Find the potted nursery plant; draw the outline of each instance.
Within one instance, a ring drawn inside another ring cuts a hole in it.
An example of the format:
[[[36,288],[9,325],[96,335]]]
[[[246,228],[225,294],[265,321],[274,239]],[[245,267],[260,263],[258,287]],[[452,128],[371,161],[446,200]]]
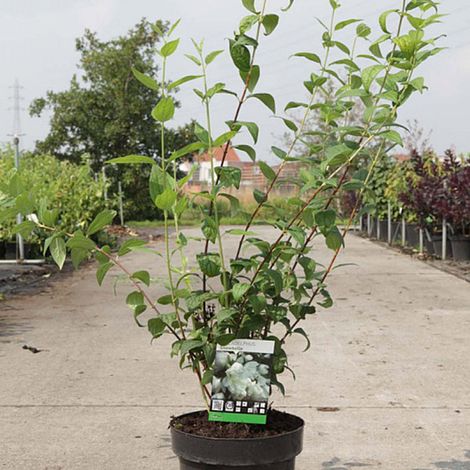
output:
[[[444,186],[445,196],[437,205],[437,209],[442,219],[446,220],[450,227],[451,233],[449,237],[452,249],[452,255],[455,260],[464,261],[470,260],[470,168],[468,159],[460,163],[453,152],[449,150],[446,153],[446,157],[444,163],[446,177]]]
[[[399,200],[407,212],[413,214],[417,221],[417,226],[423,230],[424,238],[424,243],[429,254],[434,254],[439,255],[442,251],[442,220],[437,209],[440,204],[445,201],[444,190],[444,184],[445,178],[442,164],[435,155],[431,154],[421,155],[417,151],[413,151],[410,158],[405,176],[405,182],[404,189],[399,194]],[[447,255],[450,256],[450,243],[447,248]]]
[[[159,32],[164,41],[157,50],[162,62],[160,82],[133,69],[136,79],[154,91],[158,101],[151,114],[161,135],[162,148],[160,156],[132,155],[110,160],[115,164],[151,165],[150,197],[164,217],[164,261],[167,293],[154,300],[149,272],[144,269],[131,273],[126,267],[125,256],[146,244],[136,238],[125,241],[114,254],[108,246],[99,246],[90,238],[113,220],[115,213],[105,209],[88,225],[70,234],[55,228],[57,214],[43,204],[21,230],[50,230],[50,236],[44,244],[61,267],[69,251],[76,267],[92,253],[98,261],[97,278],[100,285],[113,265],[122,270],[134,289],[125,299],[138,325],[147,327],[154,341],[166,334],[174,338],[170,353],[178,358],[180,367],[188,369],[199,383],[205,409],[171,419],[172,445],[183,469],[208,469],[283,470],[294,469],[296,456],[302,451],[303,419],[269,408],[269,392],[273,386],[284,392],[281,375],[290,370],[285,344],[294,337],[303,336],[309,345],[308,334],[300,325],[319,309],[331,307],[333,302],[326,285],[373,169],[385,152],[402,142],[396,125],[398,108],[415,92],[423,92],[425,80],[414,73],[425,60],[439,52],[433,37],[425,37],[426,28],[440,19],[434,0],[398,0],[395,8],[379,16],[380,34],[375,38],[370,27],[360,20],[342,18],[339,3],[329,0],[332,14],[327,26],[323,24],[321,51],[299,51],[293,60],[308,60],[313,70],[304,83],[309,99],[288,102],[286,109],[302,108],[305,117],[299,126],[286,115],[280,116],[292,136],[289,148],[271,147],[281,163],[277,170],[259,160],[258,165],[267,182],[265,190],[254,189],[255,207],[244,229],[221,230],[217,201],[227,199],[235,211],[240,207],[236,191],[241,185],[241,169],[229,165],[225,158],[232,141],[250,138],[254,144],[244,141],[236,147],[256,160],[257,123],[241,120],[242,109],[256,99],[276,114],[275,97],[262,91],[261,72],[255,58],[266,37],[274,32],[281,18],[265,1],[241,0],[248,11],[228,45],[228,52],[241,80],[241,91],[227,90],[223,83],[211,83],[210,65],[223,51],[205,52],[202,42],[193,42],[195,51],[188,56],[192,73],[172,82],[167,81],[168,60],[179,48],[179,40],[173,37],[177,24]],[[176,109],[172,91],[190,81],[198,84],[194,90],[205,110],[205,121],[195,126],[197,141],[179,150],[166,147],[166,124],[173,118]],[[181,177],[177,169],[180,158],[202,151],[212,156],[215,147],[223,147],[222,166],[216,166],[212,157],[209,189],[193,195],[186,190],[191,174]],[[195,198],[204,198],[209,204],[200,206],[202,247],[195,259],[186,257],[188,240],[180,226],[180,219]],[[303,165],[296,180],[299,190],[282,209],[271,205],[271,197],[283,170],[292,161]],[[323,129],[318,132],[321,143],[300,154],[293,152],[305,132],[304,123],[320,101],[322,109]],[[235,108],[224,133],[214,136],[211,105],[221,92],[235,96]],[[334,201],[342,190],[359,190],[358,201],[344,227],[338,228]],[[273,239],[259,237],[251,228],[262,208],[271,207],[278,219],[272,223]],[[325,267],[315,261],[312,244],[325,243],[332,257]],[[356,99],[364,102],[363,124],[350,126],[348,117]],[[21,175],[16,175],[16,184],[10,186],[10,199],[18,202],[30,188],[21,187]],[[323,85],[330,79],[339,85],[333,101],[322,101]],[[369,163],[345,182],[346,170],[360,158]],[[228,252],[224,240],[225,232],[238,239],[235,252]],[[353,48],[343,42],[347,30],[353,32]],[[284,11],[290,9],[294,1],[290,0]]]

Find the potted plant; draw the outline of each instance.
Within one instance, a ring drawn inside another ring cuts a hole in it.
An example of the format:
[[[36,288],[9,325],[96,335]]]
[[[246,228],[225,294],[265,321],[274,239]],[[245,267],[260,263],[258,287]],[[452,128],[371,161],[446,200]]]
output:
[[[453,152],[448,150],[444,161],[445,173],[446,176],[444,184],[444,196],[436,205],[436,209],[442,219],[446,220],[450,227],[451,233],[449,237],[452,249],[452,254],[454,259],[460,261],[466,261],[470,260],[470,170],[469,161],[465,160],[461,163]]]
[[[250,138],[256,143],[260,129],[256,123],[240,120],[243,107],[258,100],[274,114],[277,106],[273,95],[258,90],[261,74],[255,58],[264,38],[274,32],[281,17],[268,9],[267,1],[242,0],[247,12],[227,48],[236,72],[241,78],[241,92],[229,91],[223,83],[211,83],[210,65],[223,51],[205,52],[202,42],[194,42],[195,52],[188,55],[192,73],[170,83],[166,75],[171,57],[180,45],[174,36],[177,23],[161,33],[163,44],[157,49],[162,61],[160,82],[133,69],[136,79],[162,95],[151,114],[161,132],[162,150],[157,159],[150,155],[131,155],[109,161],[114,164],[150,165],[149,196],[164,216],[164,262],[166,294],[154,301],[150,273],[144,268],[133,273],[126,268],[125,256],[144,247],[146,242],[133,239],[124,242],[115,254],[108,246],[99,246],[90,238],[113,220],[115,213],[107,209],[98,214],[92,222],[71,233],[54,227],[53,209],[43,205],[34,220],[37,228],[51,232],[45,247],[61,267],[69,251],[75,266],[92,254],[98,261],[97,278],[100,285],[113,265],[121,270],[135,289],[125,299],[138,326],[147,327],[154,341],[166,334],[174,338],[170,353],[198,380],[205,409],[171,419],[172,445],[183,469],[228,469],[293,470],[296,456],[302,451],[303,420],[267,407],[269,390],[273,386],[284,392],[281,375],[291,370],[285,344],[294,337],[304,337],[309,347],[308,333],[301,326],[306,318],[334,304],[326,285],[376,164],[386,151],[402,142],[396,127],[398,109],[415,92],[424,91],[424,80],[414,75],[416,68],[439,51],[432,38],[425,38],[426,27],[440,19],[433,0],[397,1],[397,8],[380,15],[381,34],[375,39],[370,28],[358,19],[337,19],[341,10],[336,0],[330,0],[331,16],[322,38],[323,52],[303,51],[294,54],[297,60],[307,60],[316,70],[303,82],[308,93],[308,101],[289,101],[285,109],[302,108],[305,123],[329,78],[340,85],[333,101],[321,102],[323,126],[319,134],[321,143],[298,155],[294,151],[305,130],[284,115],[280,117],[293,136],[289,148],[272,147],[272,152],[282,161],[276,169],[260,160],[257,164],[267,183],[265,189],[254,189],[256,205],[244,229],[222,229],[217,202],[225,198],[236,211],[240,205],[236,195],[241,183],[241,170],[225,161],[231,141]],[[197,80],[195,91],[205,111],[205,122],[195,125],[196,141],[179,150],[166,147],[165,131],[175,112],[174,88]],[[180,159],[197,151],[211,155],[210,189],[192,195],[186,186],[191,175],[180,177],[176,169]],[[188,258],[186,248],[190,242],[178,222],[194,197],[207,199],[209,205],[200,205],[202,246],[195,259]],[[283,171],[290,162],[300,162],[303,168],[297,176],[298,194],[290,196],[284,208],[274,207],[270,199]],[[215,137],[211,105],[221,92],[236,96],[235,110],[225,132]],[[342,189],[359,191],[358,201],[341,230],[333,206]],[[261,209],[271,207],[278,218],[272,225],[273,238],[259,236],[252,228]],[[349,112],[358,98],[365,104],[363,125],[348,126]],[[324,243],[331,251],[331,260],[324,266],[316,262],[312,243]],[[345,181],[346,170],[365,154],[370,164]],[[237,147],[255,160],[256,148],[243,140]],[[347,27],[354,30],[354,48],[341,41]],[[216,166],[213,156],[214,148],[223,146],[222,165]],[[224,242],[227,235],[237,238],[236,249],[230,253]],[[11,196],[17,203],[22,195]],[[244,347],[261,350],[245,352]],[[36,229],[28,223],[24,230]],[[240,421],[258,424],[235,424]]]
[[[441,201],[445,201],[444,192],[444,182],[445,178],[442,164],[434,154],[430,153],[423,155],[419,154],[417,151],[413,151],[410,157],[405,174],[405,184],[398,196],[406,212],[413,215],[416,219],[418,228],[422,228],[424,237],[423,241],[429,254],[434,254],[439,255],[442,251],[442,220],[437,209]],[[450,243],[448,249],[448,255],[450,255]]]

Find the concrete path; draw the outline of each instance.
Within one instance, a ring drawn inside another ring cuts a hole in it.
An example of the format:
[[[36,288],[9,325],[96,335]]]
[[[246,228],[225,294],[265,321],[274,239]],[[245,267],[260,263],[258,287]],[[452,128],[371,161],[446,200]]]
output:
[[[347,470],[358,468],[389,470],[470,470],[470,285],[422,263],[351,235],[340,262],[358,264],[337,269],[329,285],[337,303],[303,325],[311,334],[312,348],[303,355],[304,340],[300,337],[290,344],[291,364],[297,372],[297,382],[287,379],[288,397],[274,396],[275,406],[303,416],[307,422],[305,448],[298,460],[297,470]],[[24,470],[95,469],[103,470],[154,469],[177,470],[178,466],[170,447],[167,425],[170,416],[202,407],[198,389],[190,373],[180,372],[168,353],[169,337],[150,345],[148,332],[136,327],[122,299],[129,287],[122,285],[114,297],[111,280],[102,289],[96,285],[93,267],[87,267],[39,295],[0,302],[0,468]],[[140,253],[127,260],[130,268],[153,267],[153,273],[162,275],[159,258]],[[25,344],[44,350],[36,354],[21,348]],[[318,256],[326,261],[328,251],[318,246]]]

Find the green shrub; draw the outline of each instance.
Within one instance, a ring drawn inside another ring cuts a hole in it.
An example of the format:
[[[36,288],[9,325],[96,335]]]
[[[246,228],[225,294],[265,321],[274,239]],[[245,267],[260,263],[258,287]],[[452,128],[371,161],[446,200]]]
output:
[[[58,215],[58,225],[62,231],[71,233],[85,226],[107,205],[104,200],[104,192],[105,186],[101,177],[94,179],[88,162],[84,160],[80,166],[66,161],[60,161],[54,157],[47,155],[40,155],[24,154],[21,158],[21,167],[19,173],[22,184],[28,191],[30,200],[41,201],[44,206],[57,211]],[[0,198],[5,201],[6,197],[2,192],[2,182],[9,180],[8,176],[15,173],[13,152],[8,149],[0,153]],[[5,241],[13,239],[16,222],[14,214],[10,214],[0,221],[0,240]],[[37,230],[28,241],[38,245],[48,237],[47,233]]]

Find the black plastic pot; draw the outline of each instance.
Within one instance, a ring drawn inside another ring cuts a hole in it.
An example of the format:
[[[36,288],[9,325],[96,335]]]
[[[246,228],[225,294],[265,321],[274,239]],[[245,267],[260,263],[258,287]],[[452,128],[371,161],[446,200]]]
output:
[[[461,235],[457,235],[455,236],[450,236],[450,240],[452,249],[453,259],[459,261],[470,261],[470,237],[465,236]]]
[[[283,434],[260,438],[232,439],[224,439],[203,437],[186,433],[171,426],[172,447],[180,462],[180,470],[295,470],[295,458],[302,452],[304,421],[300,418],[295,417],[299,424],[297,429]]]
[[[433,235],[432,237],[432,241],[435,255],[440,258],[442,257],[442,235]],[[452,247],[449,239],[447,239],[446,248],[446,259],[453,258]]]
[[[419,229],[417,225],[418,224],[406,224],[406,243],[411,247],[415,247],[419,246]]]
[[[379,240],[384,241],[388,241],[388,221],[386,220],[379,220],[379,225],[380,229]]]
[[[392,243],[394,242],[401,241],[402,237],[402,223],[400,222],[396,222],[392,221]]]
[[[4,254],[5,259],[10,260],[15,260],[16,258],[16,243],[14,242],[5,242],[5,256]]]

